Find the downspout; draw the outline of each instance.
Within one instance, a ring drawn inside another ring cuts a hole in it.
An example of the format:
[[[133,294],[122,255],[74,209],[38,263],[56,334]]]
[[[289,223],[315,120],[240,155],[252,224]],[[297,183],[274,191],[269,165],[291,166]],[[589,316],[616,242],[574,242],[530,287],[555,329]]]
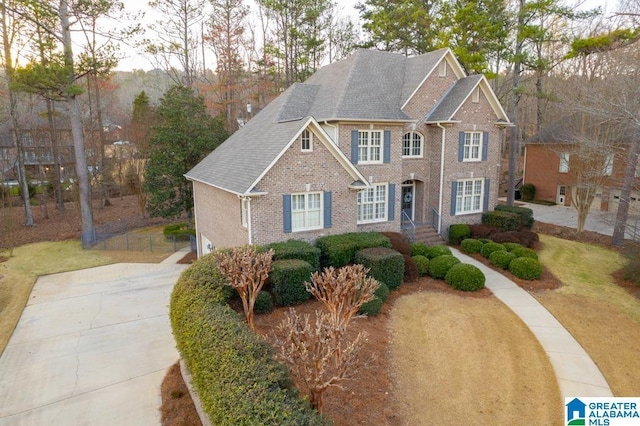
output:
[[[248,244],[252,246],[252,238],[253,240],[252,233],[251,211],[251,197],[237,195],[238,199],[240,199],[241,203],[241,210],[242,208],[242,203],[245,199],[247,202],[247,224],[248,240]]]
[[[439,194],[438,229],[437,227],[438,234],[441,234],[442,221],[443,195],[444,164],[445,150],[446,128],[439,122],[435,124],[442,129],[441,148],[441,154],[440,175],[439,190]]]
[[[198,203],[194,201],[197,195],[195,183],[196,182],[192,181],[192,191],[194,200],[193,213],[193,223],[195,228],[196,234],[196,247],[197,257],[199,258],[203,255],[202,246],[201,248],[202,243],[201,238],[198,232],[198,219],[197,221],[198,215]]]

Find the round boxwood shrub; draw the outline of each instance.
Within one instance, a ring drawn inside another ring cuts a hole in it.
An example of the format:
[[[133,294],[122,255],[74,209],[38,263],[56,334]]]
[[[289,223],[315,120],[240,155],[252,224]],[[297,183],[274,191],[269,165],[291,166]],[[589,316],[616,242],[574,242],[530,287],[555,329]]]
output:
[[[489,242],[489,243],[484,244],[481,250],[481,254],[486,258],[489,258],[490,254],[496,251],[503,250],[501,251],[506,251],[505,247],[502,244],[493,242]]]
[[[508,242],[504,242],[506,243],[502,243],[506,250],[511,252],[512,251],[518,248],[522,248],[523,247],[520,243]]]
[[[509,271],[519,278],[527,280],[533,280],[538,279],[541,275],[543,270],[542,266],[538,260],[526,257],[519,257],[511,261],[509,265]]]
[[[484,244],[486,244],[494,241],[491,240],[486,238],[479,238],[479,240]]]
[[[428,274],[429,263],[429,259],[425,256],[421,255],[414,255],[416,256],[412,256],[412,258],[416,264],[417,266],[418,272],[420,276],[424,276]]]
[[[469,264],[458,263],[452,266],[445,277],[445,281],[455,289],[465,291],[476,291],[484,288],[485,282],[485,275],[480,269],[473,265]]]
[[[461,248],[464,253],[471,254],[476,253],[480,253],[481,250],[484,244],[481,240],[470,238],[466,238],[468,239],[463,240],[461,244]]]
[[[451,267],[461,262],[455,256],[451,255],[442,255],[437,257],[430,261],[429,266],[429,273],[433,278],[440,279],[444,279]]]
[[[426,257],[426,254],[429,248],[425,243],[418,242],[411,244],[411,256],[420,255],[422,255]]]
[[[369,316],[374,316],[378,314],[382,307],[384,303],[379,297],[374,295],[372,300],[364,304],[360,307],[359,314],[363,314]]]
[[[490,263],[495,266],[503,269],[507,269],[511,261],[517,257],[516,255],[510,252],[502,250],[498,250],[490,254],[489,259]]]
[[[273,303],[271,295],[269,292],[263,290],[259,292],[254,305],[254,312],[259,313],[266,313],[270,312],[273,308]]]
[[[379,286],[374,293],[374,295],[381,299],[384,303],[388,298],[390,293],[390,291],[387,285],[381,282],[379,282]]]
[[[536,252],[532,249],[527,248],[523,247],[522,247],[512,250],[512,253],[518,257],[524,257],[531,258],[537,260],[538,260],[538,257]]]
[[[459,245],[463,240],[471,236],[471,232],[469,226],[465,224],[454,224],[449,227],[449,244],[455,245]]]
[[[443,255],[452,255],[452,253],[449,247],[442,245],[435,245],[433,246],[429,246],[425,256],[430,260]]]

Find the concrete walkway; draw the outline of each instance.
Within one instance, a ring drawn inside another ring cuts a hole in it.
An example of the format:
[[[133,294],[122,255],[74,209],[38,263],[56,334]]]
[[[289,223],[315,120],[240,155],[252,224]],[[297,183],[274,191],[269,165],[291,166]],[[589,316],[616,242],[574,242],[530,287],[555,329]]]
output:
[[[481,269],[486,277],[486,286],[529,327],[545,351],[552,365],[559,383],[560,392],[562,397],[608,397],[613,396],[612,392],[603,375],[587,353],[573,337],[551,313],[526,291],[500,273],[486,266],[482,263],[462,253],[458,249],[451,248],[455,256],[459,258],[462,262],[471,264]]]
[[[0,425],[160,425],[160,385],[168,368],[179,358],[172,335],[168,315],[170,293],[181,272],[187,265],[174,264],[186,253],[180,252],[171,256],[161,264],[117,264],[39,277],[17,326],[0,359]]]

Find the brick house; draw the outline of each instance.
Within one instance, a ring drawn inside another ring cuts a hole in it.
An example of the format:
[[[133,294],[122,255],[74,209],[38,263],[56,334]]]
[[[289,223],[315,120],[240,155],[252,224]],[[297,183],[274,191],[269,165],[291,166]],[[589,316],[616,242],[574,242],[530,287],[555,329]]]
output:
[[[449,48],[440,50],[410,58],[393,53],[360,49],[347,59],[323,67],[303,83],[295,83],[184,176],[193,182],[198,254],[214,249],[247,244],[263,244],[291,239],[312,241],[324,235],[364,231],[413,231],[422,226],[431,226],[444,236],[452,223],[479,223],[482,213],[493,208],[497,201],[500,147],[505,127],[511,124],[484,75],[467,76]]]
[[[525,142],[523,177],[523,182],[533,184],[536,190],[535,199],[553,202],[566,206],[570,206],[572,189],[576,183],[576,178],[571,170],[578,167],[579,158],[572,151],[572,142],[549,129]],[[616,146],[612,146],[610,152],[605,152],[601,154],[602,172],[601,185],[597,187],[595,197],[591,208],[603,211],[617,212],[621,189],[627,165],[627,153],[626,144],[622,142]],[[633,211],[640,210],[640,166],[635,173],[634,192],[631,197],[631,206]]]

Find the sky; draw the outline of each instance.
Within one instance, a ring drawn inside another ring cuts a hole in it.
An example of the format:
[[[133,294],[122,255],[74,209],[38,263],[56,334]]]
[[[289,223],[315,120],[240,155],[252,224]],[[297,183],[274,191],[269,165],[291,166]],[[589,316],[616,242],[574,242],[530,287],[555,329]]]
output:
[[[123,48],[122,52],[126,56],[120,60],[117,70],[126,71],[136,69],[149,70],[153,68],[153,65],[144,55],[138,54],[134,48]],[[144,11],[146,16],[142,23],[154,23],[158,18],[146,0],[122,0],[126,10],[131,12]],[[355,9],[355,5],[365,0],[335,0],[339,7],[343,9],[344,13],[348,14],[357,20],[359,15],[358,11]],[[584,0],[583,9],[594,8],[600,6],[606,11],[611,10],[618,1],[598,0]],[[247,0],[250,9],[255,11],[256,7],[253,0]],[[146,37],[151,37],[153,33],[149,33]]]

